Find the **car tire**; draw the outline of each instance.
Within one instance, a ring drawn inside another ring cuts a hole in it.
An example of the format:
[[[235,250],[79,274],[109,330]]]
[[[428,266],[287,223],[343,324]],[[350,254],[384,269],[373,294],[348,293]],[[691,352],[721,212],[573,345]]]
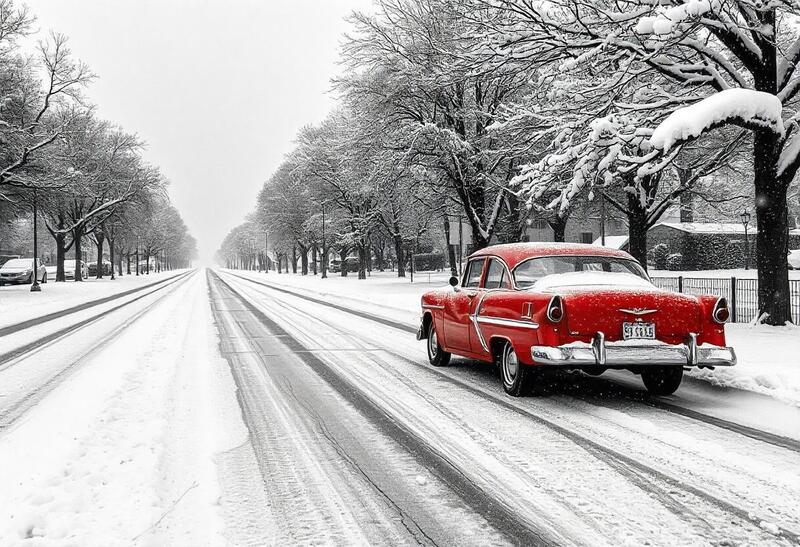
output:
[[[428,332],[427,341],[426,345],[427,349],[428,357],[430,364],[437,367],[445,366],[450,362],[451,354],[445,351],[438,342],[438,336],[433,322],[432,320]]]
[[[46,284],[48,279],[46,271],[43,275],[42,281],[41,282],[42,284]]]
[[[677,390],[681,383],[683,375],[683,366],[664,366],[662,367],[646,367],[641,374],[643,383],[650,394],[655,395],[668,395],[672,394]]]
[[[536,371],[532,370],[532,366],[521,364],[511,342],[506,341],[501,349],[499,356],[500,362],[500,375],[504,390],[508,394],[517,397],[524,396],[529,394],[536,375]]]
[[[29,284],[33,284],[34,280],[34,274],[32,271],[27,282]]]

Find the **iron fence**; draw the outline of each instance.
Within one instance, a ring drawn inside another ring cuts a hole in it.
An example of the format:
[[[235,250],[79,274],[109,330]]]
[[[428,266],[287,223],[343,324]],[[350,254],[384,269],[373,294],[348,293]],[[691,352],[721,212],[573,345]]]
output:
[[[666,290],[695,295],[708,294],[727,297],[731,311],[731,322],[746,323],[752,321],[758,312],[758,279],[747,279],[733,277],[727,278],[703,278],[679,276],[675,277],[653,277],[652,280],[655,285]],[[790,280],[790,304],[793,322],[800,322],[800,280]]]

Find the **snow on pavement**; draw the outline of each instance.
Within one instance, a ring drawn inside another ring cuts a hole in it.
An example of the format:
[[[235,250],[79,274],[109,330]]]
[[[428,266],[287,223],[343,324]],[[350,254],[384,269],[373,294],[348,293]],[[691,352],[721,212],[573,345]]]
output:
[[[800,327],[790,326],[779,328],[764,325],[726,324],[727,341],[737,352],[738,362],[735,367],[689,372],[690,376],[720,386],[752,391],[773,397],[795,406],[800,406],[800,368],[797,357],[800,353]],[[415,275],[415,283],[411,284],[409,278],[396,278],[396,272],[375,272],[365,280],[358,280],[354,274],[344,277],[333,275],[326,279],[311,275],[305,276],[290,274],[261,273],[231,270],[235,275],[241,275],[296,290],[309,292],[338,304],[350,305],[362,310],[405,322],[416,327],[420,311],[419,304],[421,295],[428,290],[447,286],[448,272],[427,273]],[[683,272],[687,274],[701,274],[704,272]],[[715,276],[726,271],[714,271]],[[659,272],[676,274],[681,272]]]
[[[217,335],[211,319],[204,276],[195,274],[114,340],[94,353],[79,371],[62,383],[20,421],[0,435],[0,545],[40,545],[223,544],[225,531],[214,455],[244,442],[247,434],[241,421],[228,368],[217,352]]]
[[[38,293],[30,293],[30,285],[5,285],[0,288],[0,328],[87,302],[139,287],[181,274],[187,270],[172,270],[148,275],[125,275],[112,280],[108,277],[99,280],[91,278],[81,282],[68,281],[62,282],[49,281],[42,286],[42,291]]]

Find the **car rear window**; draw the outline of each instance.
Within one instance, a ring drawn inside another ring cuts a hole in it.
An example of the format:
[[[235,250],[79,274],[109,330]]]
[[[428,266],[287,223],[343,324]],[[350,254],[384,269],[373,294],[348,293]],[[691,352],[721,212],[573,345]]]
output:
[[[520,288],[528,288],[534,286],[536,282],[546,276],[562,273],[590,271],[633,274],[645,280],[649,280],[643,269],[636,261],[621,258],[598,256],[550,256],[533,258],[519,264],[514,270],[513,274],[516,286]]]

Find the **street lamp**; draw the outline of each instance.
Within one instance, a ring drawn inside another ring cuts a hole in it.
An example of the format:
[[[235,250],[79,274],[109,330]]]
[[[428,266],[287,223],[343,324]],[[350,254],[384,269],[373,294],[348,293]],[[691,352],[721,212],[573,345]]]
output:
[[[33,201],[33,245],[32,272],[33,281],[31,287],[31,292],[41,292],[41,287],[38,278],[37,260],[38,254],[38,229],[37,231],[38,219],[37,194],[36,188],[34,188]]]
[[[325,202],[321,203],[322,211],[322,252],[321,275],[322,280],[327,278],[327,262],[328,256],[327,252],[325,226]]]
[[[749,270],[749,245],[748,226],[751,218],[751,214],[747,210],[743,210],[740,215],[741,221],[744,227],[745,235],[745,270]]]

